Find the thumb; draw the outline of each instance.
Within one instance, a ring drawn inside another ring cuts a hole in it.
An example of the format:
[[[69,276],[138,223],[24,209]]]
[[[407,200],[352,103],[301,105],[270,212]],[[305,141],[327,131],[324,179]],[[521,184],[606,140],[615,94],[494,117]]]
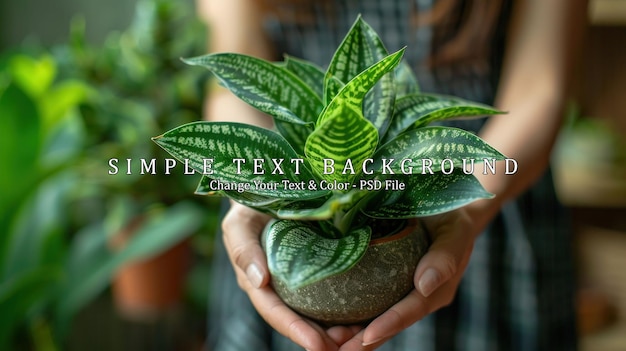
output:
[[[260,236],[263,229],[269,219],[269,217],[242,205],[232,203],[232,207],[222,221],[222,226],[225,246],[230,259],[234,266],[244,272],[248,280],[256,289],[266,285],[269,281],[269,273],[264,253],[260,244]]]
[[[418,265],[414,279],[414,283],[417,290],[425,297],[429,296],[442,285],[448,281],[461,275],[467,265],[473,246],[474,236],[469,233],[465,216],[457,216],[453,214],[435,218],[426,221],[425,225],[432,237],[433,241],[428,251],[420,261]]]

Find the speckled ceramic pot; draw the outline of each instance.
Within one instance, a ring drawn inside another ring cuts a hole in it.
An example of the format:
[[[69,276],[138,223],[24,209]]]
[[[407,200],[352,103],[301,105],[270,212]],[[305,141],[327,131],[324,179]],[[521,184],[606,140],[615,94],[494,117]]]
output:
[[[397,234],[372,241],[363,257],[353,268],[343,273],[295,290],[290,290],[276,278],[272,280],[273,287],[286,304],[299,313],[326,325],[357,324],[372,320],[408,294],[414,286],[413,280],[415,269],[419,260],[427,250],[429,242],[428,237],[417,221],[410,221],[408,226]]]

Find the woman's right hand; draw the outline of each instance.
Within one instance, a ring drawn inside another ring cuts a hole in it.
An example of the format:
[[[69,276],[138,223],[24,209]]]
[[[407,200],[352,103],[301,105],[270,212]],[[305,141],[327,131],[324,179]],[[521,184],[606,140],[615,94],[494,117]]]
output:
[[[265,254],[260,244],[260,236],[270,217],[240,204],[231,202],[231,208],[223,219],[222,226],[224,243],[230,260],[234,268],[238,284],[248,295],[254,307],[264,320],[280,333],[306,349],[313,351],[333,351],[359,332],[362,328],[357,326],[347,327],[333,327],[326,330],[314,322],[299,315],[284,304],[270,285],[270,275]]]

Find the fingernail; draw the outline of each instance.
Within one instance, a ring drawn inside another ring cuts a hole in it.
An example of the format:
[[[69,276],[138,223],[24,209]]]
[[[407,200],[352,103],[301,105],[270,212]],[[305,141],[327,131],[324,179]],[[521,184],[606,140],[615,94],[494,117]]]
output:
[[[262,273],[256,264],[252,263],[253,264],[250,264],[246,270],[246,274],[248,279],[252,285],[256,288],[260,288],[263,281],[263,275]]]
[[[373,345],[381,341],[384,338],[379,338],[375,339],[371,341],[365,342],[365,340],[362,344],[363,347],[367,347],[368,346]]]
[[[418,287],[423,296],[428,297],[435,289],[439,287],[440,281],[441,280],[438,271],[432,268],[430,268],[425,271],[421,277],[418,282]]]

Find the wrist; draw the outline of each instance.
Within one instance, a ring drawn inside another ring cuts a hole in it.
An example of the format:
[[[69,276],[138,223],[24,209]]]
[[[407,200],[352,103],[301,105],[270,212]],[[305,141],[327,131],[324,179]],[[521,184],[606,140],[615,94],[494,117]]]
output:
[[[496,197],[494,198],[475,201],[464,208],[465,211],[472,220],[472,234],[476,237],[481,234],[494,217],[498,214],[502,206],[502,201]]]

